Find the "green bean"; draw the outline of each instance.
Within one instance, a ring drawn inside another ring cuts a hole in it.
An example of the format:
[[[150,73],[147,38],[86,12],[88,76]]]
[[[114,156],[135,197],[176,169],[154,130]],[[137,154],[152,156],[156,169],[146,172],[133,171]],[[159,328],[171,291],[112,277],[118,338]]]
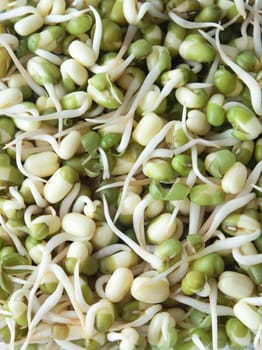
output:
[[[209,277],[216,277],[220,275],[223,272],[224,268],[224,263],[223,258],[219,255],[215,253],[212,253],[197,259],[193,262],[192,266],[192,270],[195,271],[201,272],[205,274]]]
[[[225,195],[223,191],[219,186],[215,185],[202,184],[200,185],[195,185],[191,190],[190,195],[190,199],[195,203],[202,206],[211,205],[218,205],[224,202],[225,198]]]
[[[187,60],[199,62],[210,62],[214,60],[215,56],[215,51],[205,40],[201,35],[197,34],[190,34],[185,37],[179,48],[179,53],[181,57]]]

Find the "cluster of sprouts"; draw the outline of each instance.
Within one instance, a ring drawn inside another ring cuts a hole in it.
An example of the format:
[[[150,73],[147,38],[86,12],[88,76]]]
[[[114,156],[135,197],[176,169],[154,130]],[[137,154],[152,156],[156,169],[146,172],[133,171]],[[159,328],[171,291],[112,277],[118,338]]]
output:
[[[0,349],[5,350],[165,350],[246,349],[251,346],[256,350],[262,350],[262,22],[262,7],[261,0],[18,0],[0,0]]]

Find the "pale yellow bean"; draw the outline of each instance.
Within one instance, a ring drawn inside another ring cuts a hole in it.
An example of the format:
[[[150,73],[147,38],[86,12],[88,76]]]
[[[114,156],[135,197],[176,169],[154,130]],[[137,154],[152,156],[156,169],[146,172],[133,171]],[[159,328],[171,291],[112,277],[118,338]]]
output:
[[[95,221],[84,215],[80,213],[68,213],[63,217],[62,222],[62,228],[67,232],[75,236],[85,237],[88,241],[89,240],[94,237],[96,226]]]
[[[228,170],[225,174],[222,180],[221,185],[224,192],[232,194],[236,194],[240,192],[243,188],[246,182],[247,176],[247,170],[245,166],[240,162],[235,162]]]
[[[55,172],[59,167],[59,159],[56,153],[51,151],[45,151],[47,152],[42,152],[31,155],[27,158],[24,164],[24,166],[25,170],[29,172],[30,174],[41,177],[47,177],[53,175]]]
[[[70,56],[74,58],[75,60],[81,64],[86,67],[90,67],[95,64],[96,59],[96,55],[92,48],[86,44],[78,40],[75,40],[70,44],[68,49]]]
[[[131,270],[127,268],[121,267],[119,267],[114,271],[107,284],[105,290],[105,294],[108,299],[113,302],[119,302],[126,296],[130,289],[133,281],[133,274]]]
[[[133,134],[133,138],[135,141],[143,146],[147,145],[148,142],[161,130],[164,125],[165,124],[163,119],[156,114],[154,113],[146,113],[138,123],[134,130]]]
[[[261,325],[262,323],[262,316],[258,313],[256,308],[253,306],[249,305],[245,302],[239,301],[234,305],[233,310],[234,313],[236,317],[254,333],[256,333]]]
[[[0,92],[0,108],[2,109],[7,108],[11,106],[19,103],[23,101],[23,95],[20,89],[16,88],[8,88],[1,91]]]
[[[42,27],[44,23],[44,19],[43,18],[40,14],[35,13],[33,14],[28,16],[22,19],[15,23],[14,28],[17,34],[21,35],[22,36],[26,36],[31,34],[35,32]]]
[[[81,135],[78,131],[74,130],[73,130],[67,134],[62,140],[60,143],[59,148],[59,157],[65,160],[69,159],[75,155],[79,149],[79,148],[81,145]]]
[[[169,213],[164,213],[159,215],[159,216],[152,220],[147,229],[147,236],[150,242],[150,243],[159,244],[166,240],[170,238],[175,234],[176,230],[176,219],[170,226],[170,222],[172,215]]]
[[[219,277],[218,285],[218,289],[223,293],[228,296],[235,299],[240,299],[251,296],[253,292],[254,288],[254,285],[252,281],[247,275],[240,273],[232,271],[224,271]]]
[[[139,276],[134,279],[131,289],[131,293],[134,298],[139,301],[151,304],[155,304],[164,302],[168,298],[169,294],[169,284],[167,278],[159,279],[154,279],[150,277],[144,276]]]

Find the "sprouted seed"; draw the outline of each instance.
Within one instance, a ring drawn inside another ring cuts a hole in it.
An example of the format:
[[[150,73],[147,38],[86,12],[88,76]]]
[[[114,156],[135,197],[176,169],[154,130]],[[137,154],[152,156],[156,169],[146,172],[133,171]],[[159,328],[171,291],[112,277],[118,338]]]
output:
[[[152,0],[0,0],[0,350],[183,350],[262,349],[262,61],[262,0]]]

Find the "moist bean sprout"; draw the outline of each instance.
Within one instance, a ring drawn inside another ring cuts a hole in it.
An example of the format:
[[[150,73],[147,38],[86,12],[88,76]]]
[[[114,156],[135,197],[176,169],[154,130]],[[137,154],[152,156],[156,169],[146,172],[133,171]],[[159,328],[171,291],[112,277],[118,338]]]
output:
[[[0,350],[191,350],[262,349],[262,57],[262,0],[164,0],[0,0]]]

